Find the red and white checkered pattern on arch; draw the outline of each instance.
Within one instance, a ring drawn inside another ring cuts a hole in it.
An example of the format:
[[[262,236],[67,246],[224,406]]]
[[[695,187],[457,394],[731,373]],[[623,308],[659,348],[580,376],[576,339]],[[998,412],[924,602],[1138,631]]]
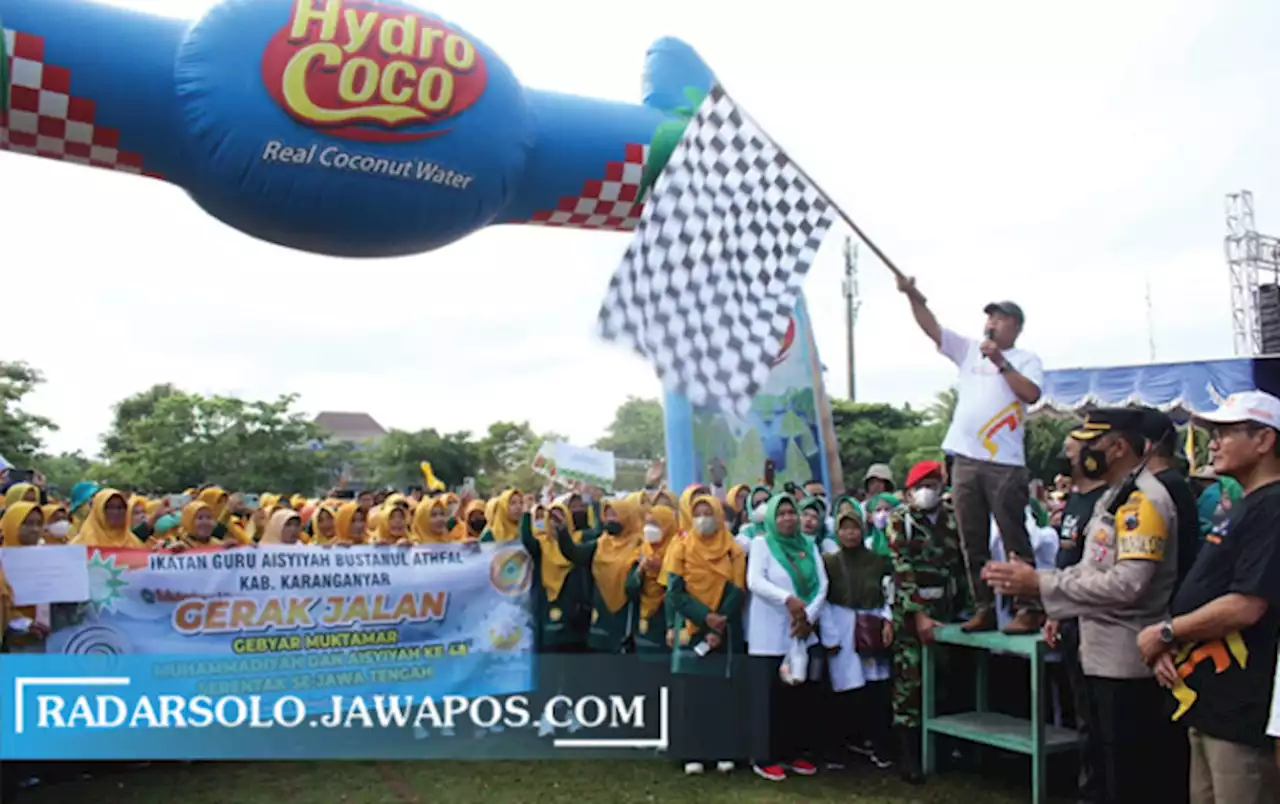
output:
[[[0,124],[0,149],[156,178],[160,175],[145,170],[141,154],[119,149],[120,131],[95,124],[95,103],[91,99],[74,96],[71,92],[72,77],[69,68],[45,63],[43,37],[5,28],[3,32],[7,52],[10,58],[11,98],[8,120]]]
[[[643,204],[639,202],[640,185],[649,148],[646,144],[626,144],[624,160],[606,162],[604,179],[592,179],[585,182],[580,195],[561,197],[555,211],[535,211],[530,223],[550,226],[600,230],[630,231],[634,229],[640,220]]]

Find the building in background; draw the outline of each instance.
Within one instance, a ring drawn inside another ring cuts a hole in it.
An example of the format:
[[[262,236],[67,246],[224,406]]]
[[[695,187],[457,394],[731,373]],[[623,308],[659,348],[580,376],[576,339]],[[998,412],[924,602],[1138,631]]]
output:
[[[336,440],[349,444],[357,451],[362,451],[376,446],[380,440],[386,436],[387,432],[371,415],[361,412],[343,412],[325,411],[318,414],[313,421],[317,427]],[[359,461],[333,467],[334,484],[356,489],[365,485],[369,479],[360,477]]]

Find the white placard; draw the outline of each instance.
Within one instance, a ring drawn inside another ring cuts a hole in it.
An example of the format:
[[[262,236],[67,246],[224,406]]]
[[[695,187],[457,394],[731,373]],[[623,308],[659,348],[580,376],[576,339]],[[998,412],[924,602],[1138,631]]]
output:
[[[46,545],[5,548],[0,549],[0,563],[3,567],[6,579],[14,592],[14,604],[21,606],[60,603],[75,603],[89,600],[89,581],[86,546],[82,545]]]

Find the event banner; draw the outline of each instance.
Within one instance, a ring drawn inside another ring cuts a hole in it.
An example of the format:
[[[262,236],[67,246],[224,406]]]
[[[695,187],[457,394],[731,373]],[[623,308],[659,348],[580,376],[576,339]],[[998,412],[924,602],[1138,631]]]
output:
[[[426,547],[266,547],[174,553],[89,549],[89,601],[50,606],[52,632],[35,653],[29,641],[10,641],[12,652],[0,654],[0,760],[313,759],[655,757],[674,749],[672,720],[682,711],[683,684],[674,680],[667,661],[631,656],[536,656],[528,609],[534,565],[522,547],[430,546]],[[745,724],[725,730],[715,717],[689,750],[713,756],[740,756],[717,742],[745,732]],[[748,697],[747,667],[715,682],[731,705],[724,718],[740,717],[736,702]]]
[[[410,688],[430,694],[485,694],[523,691],[530,685],[533,641],[527,602],[532,577],[529,556],[519,545],[483,552],[476,546],[318,548],[284,546],[161,553],[138,550],[91,550],[88,555],[90,601],[59,613],[46,649],[49,653],[179,655],[199,654],[224,660],[199,672],[196,691],[299,693],[323,700],[332,692],[391,693]]]

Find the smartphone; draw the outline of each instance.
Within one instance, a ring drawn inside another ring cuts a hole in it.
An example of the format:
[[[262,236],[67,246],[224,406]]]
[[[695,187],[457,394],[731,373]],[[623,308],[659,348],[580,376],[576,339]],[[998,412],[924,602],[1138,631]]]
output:
[[[775,476],[776,471],[774,462],[771,460],[766,460],[764,466],[764,485],[771,488],[774,486]]]
[[[168,498],[170,509],[176,511],[181,511],[188,504],[192,501],[191,496],[186,494],[170,494]]]
[[[240,496],[241,503],[243,507],[249,510],[255,510],[260,507],[260,495],[255,493],[242,493]]]

